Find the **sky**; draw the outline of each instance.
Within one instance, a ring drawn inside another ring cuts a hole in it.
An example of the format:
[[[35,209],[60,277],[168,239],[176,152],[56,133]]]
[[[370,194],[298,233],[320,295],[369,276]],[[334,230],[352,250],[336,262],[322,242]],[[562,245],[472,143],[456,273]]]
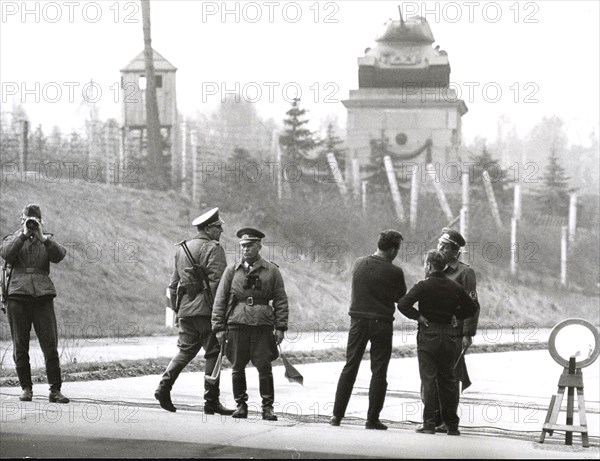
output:
[[[152,40],[153,47],[177,68],[177,99],[179,111],[186,116],[212,112],[226,92],[240,90],[242,98],[255,103],[260,116],[282,120],[291,100],[300,90],[303,107],[307,109],[313,130],[332,116],[344,127],[347,113],[341,101],[348,99],[349,91],[359,88],[357,58],[364,55],[364,49],[375,45],[375,38],[387,18],[397,19],[400,4],[405,18],[425,16],[438,45],[449,53],[452,86],[459,91],[470,111],[463,117],[463,139],[466,143],[479,136],[494,140],[499,120],[507,117],[522,137],[545,116],[557,115],[563,119],[571,143],[588,145],[591,131],[598,134],[600,103],[599,86],[600,48],[600,1],[467,1],[463,2],[321,1],[209,2],[151,0]],[[120,104],[124,96],[119,90],[120,70],[143,49],[142,18],[139,1],[2,1],[0,27],[0,80],[2,84],[2,112],[10,112],[15,102],[23,105],[33,125],[41,124],[48,133],[55,124],[65,131],[82,129],[87,112],[82,103],[85,85],[94,84],[86,99],[95,101],[101,118],[120,118]]]

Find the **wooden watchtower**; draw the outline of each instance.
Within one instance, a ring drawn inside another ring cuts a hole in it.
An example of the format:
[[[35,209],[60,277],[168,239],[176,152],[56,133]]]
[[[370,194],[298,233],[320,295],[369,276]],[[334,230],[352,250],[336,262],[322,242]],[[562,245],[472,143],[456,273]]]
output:
[[[146,156],[147,132],[145,87],[146,89],[144,52],[142,51],[121,70],[122,108],[122,127],[124,160],[142,158]],[[166,167],[172,172],[180,171],[175,165],[178,157],[177,152],[178,115],[176,96],[176,68],[154,49],[153,54],[160,126],[163,143],[163,153]]]

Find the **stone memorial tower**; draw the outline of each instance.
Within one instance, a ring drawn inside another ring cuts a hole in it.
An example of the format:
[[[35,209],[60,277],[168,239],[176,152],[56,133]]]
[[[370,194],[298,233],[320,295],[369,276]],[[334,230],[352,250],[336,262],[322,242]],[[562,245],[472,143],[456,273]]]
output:
[[[424,18],[416,17],[404,21],[401,16],[400,20],[389,20],[377,37],[375,48],[366,48],[364,57],[358,57],[359,89],[350,91],[349,99],[342,102],[348,110],[347,125],[347,142],[350,159],[357,159],[361,167],[367,163],[370,155],[370,142],[384,133],[389,140],[389,148],[399,155],[413,158],[411,153],[424,151],[423,146],[427,143],[431,162],[447,162],[456,160],[461,139],[461,117],[468,111],[464,101],[459,99],[449,83],[450,67],[447,53],[432,45],[435,41],[428,23]],[[410,161],[425,162],[425,157],[419,156]],[[351,174],[349,161],[346,173]]]

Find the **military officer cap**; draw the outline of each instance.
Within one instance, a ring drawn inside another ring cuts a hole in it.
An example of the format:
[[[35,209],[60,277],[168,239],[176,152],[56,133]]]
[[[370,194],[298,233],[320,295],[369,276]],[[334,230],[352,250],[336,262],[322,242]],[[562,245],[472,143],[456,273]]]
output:
[[[466,243],[462,235],[457,231],[452,229],[446,228],[442,228],[442,234],[439,239],[439,241],[452,244],[458,247],[463,247]]]
[[[220,225],[225,223],[219,216],[219,208],[213,208],[195,219],[192,223],[192,226],[197,226],[206,227],[210,225]]]
[[[236,234],[239,239],[240,237],[239,243],[241,244],[250,242],[255,241],[260,243],[261,239],[265,237],[264,233],[256,229],[252,228],[243,228],[238,230]]]

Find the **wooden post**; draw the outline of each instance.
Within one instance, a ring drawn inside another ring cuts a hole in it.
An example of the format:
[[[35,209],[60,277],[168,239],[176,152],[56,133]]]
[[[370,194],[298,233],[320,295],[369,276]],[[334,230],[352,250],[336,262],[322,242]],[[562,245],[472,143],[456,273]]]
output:
[[[460,232],[466,241],[468,241],[469,229],[469,205],[470,207],[469,198],[469,175],[468,171],[462,172],[462,206],[460,216]]]
[[[200,181],[198,177],[199,174],[198,169],[199,165],[198,152],[198,143],[197,132],[194,130],[190,132],[191,158],[192,162],[192,189],[191,193],[192,197],[192,200],[194,204],[199,200],[200,194]]]
[[[511,254],[510,269],[511,275],[516,275],[517,271],[517,265],[519,256],[517,240],[517,232],[518,220],[515,216],[511,220],[511,239],[510,250]]]
[[[575,237],[576,232],[577,210],[577,195],[574,191],[570,195],[569,205],[568,224],[568,230],[569,242],[573,242]]]
[[[28,145],[28,140],[29,122],[26,120],[21,120],[21,128],[20,147],[19,154],[22,171],[26,172],[27,170]]]
[[[125,145],[126,139],[125,135],[126,131],[125,127],[121,127],[120,130],[119,134],[120,138],[119,143],[119,163],[118,168],[119,166],[119,171],[121,171],[121,169],[125,169]],[[119,186],[123,185],[121,179],[117,182]]]
[[[273,133],[273,148],[275,149],[276,167],[277,172],[275,177],[276,181],[277,189],[277,198],[279,203],[282,199],[283,195],[283,182],[285,169],[283,165],[281,164],[282,160],[282,156],[281,149],[279,142],[279,135],[275,130]]]
[[[426,174],[434,173],[434,177],[433,184],[441,207],[448,221],[454,220],[454,215],[453,215],[447,200],[441,184],[435,174],[435,168],[433,164],[427,164],[426,169]]]
[[[114,148],[114,138],[111,119],[105,124],[104,135],[104,146],[105,146],[103,154],[105,156],[106,166],[105,180],[106,184],[110,184],[111,161],[114,160],[115,155]]]
[[[367,208],[367,181],[363,180],[361,184],[361,189],[362,205],[362,209],[363,215],[365,215]]]
[[[359,159],[355,157],[352,160],[352,171],[353,191],[354,199],[358,201],[361,195],[361,189],[360,166]]]
[[[495,197],[489,174],[485,169],[483,172],[483,181],[485,190],[494,220],[498,229],[502,229],[502,224],[497,203]]]
[[[181,192],[184,196],[189,194],[188,173],[188,159],[189,153],[187,148],[188,136],[188,130],[187,123],[184,118],[180,125],[181,148]]]
[[[415,232],[417,227],[418,205],[419,185],[419,175],[414,172],[411,178],[411,184],[410,207],[410,228],[412,232]]]
[[[514,187],[514,200],[513,217],[518,220],[522,219],[521,218],[522,212],[521,213],[522,208],[521,206],[522,202],[521,189],[521,185],[519,184],[515,184]]]
[[[560,277],[562,287],[567,287],[567,260],[568,238],[568,226],[562,226],[561,231],[561,254]]]
[[[402,203],[400,191],[399,191],[396,177],[390,156],[386,155],[384,158],[384,164],[391,192],[395,207],[396,213],[400,223],[404,223],[405,219]]]
[[[340,169],[334,154],[330,152],[331,153],[327,153],[327,160],[335,181],[337,185],[343,200],[346,202],[347,198],[348,190],[347,192],[347,187],[342,176]]]

